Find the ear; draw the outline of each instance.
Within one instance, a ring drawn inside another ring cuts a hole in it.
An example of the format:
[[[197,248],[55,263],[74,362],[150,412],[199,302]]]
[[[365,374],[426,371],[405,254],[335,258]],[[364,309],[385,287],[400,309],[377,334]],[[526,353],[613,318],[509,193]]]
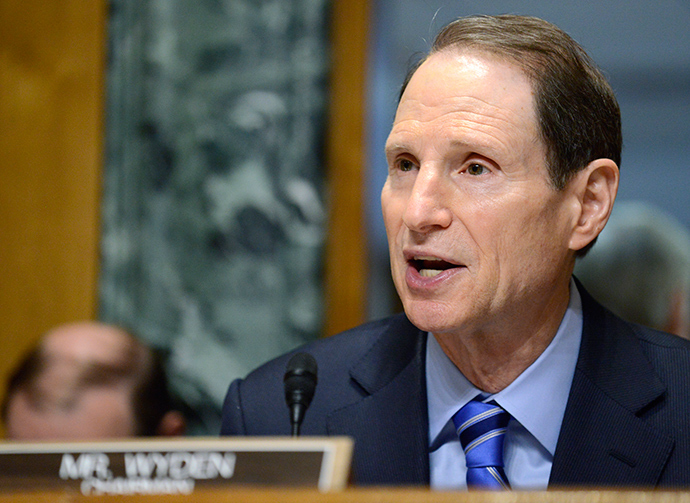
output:
[[[572,250],[581,250],[596,238],[603,229],[607,222],[611,213],[618,188],[619,180],[619,169],[615,162],[609,159],[602,158],[593,161],[577,174],[570,183],[574,184],[572,188],[577,199],[577,212],[575,226],[572,233],[569,245]]]
[[[166,413],[161,420],[157,428],[156,434],[159,436],[180,436],[186,434],[186,421],[181,412],[173,410]]]

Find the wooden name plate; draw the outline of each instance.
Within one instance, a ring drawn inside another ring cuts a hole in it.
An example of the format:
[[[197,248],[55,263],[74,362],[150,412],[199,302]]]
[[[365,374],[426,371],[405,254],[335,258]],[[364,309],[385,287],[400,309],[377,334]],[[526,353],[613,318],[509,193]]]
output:
[[[66,490],[88,495],[121,494],[191,494],[196,488],[261,486],[268,487],[310,487],[325,491],[341,490],[346,486],[351,462],[352,440],[342,437],[303,437],[298,439],[282,437],[238,438],[137,439],[118,441],[63,443],[0,443],[0,492]]]

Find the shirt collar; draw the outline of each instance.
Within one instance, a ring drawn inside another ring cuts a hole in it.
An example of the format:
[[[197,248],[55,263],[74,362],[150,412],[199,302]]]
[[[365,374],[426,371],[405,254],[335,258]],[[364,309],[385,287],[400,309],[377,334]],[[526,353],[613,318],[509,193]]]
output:
[[[581,299],[575,283],[571,280],[569,305],[555,337],[539,358],[505,389],[491,397],[518,421],[553,455],[555,450],[577,360],[582,331],[582,314]],[[435,338],[431,334],[427,339],[426,373],[429,419],[429,442],[432,451],[444,442],[449,430],[447,426],[453,414],[482,391],[472,385],[445,354]]]

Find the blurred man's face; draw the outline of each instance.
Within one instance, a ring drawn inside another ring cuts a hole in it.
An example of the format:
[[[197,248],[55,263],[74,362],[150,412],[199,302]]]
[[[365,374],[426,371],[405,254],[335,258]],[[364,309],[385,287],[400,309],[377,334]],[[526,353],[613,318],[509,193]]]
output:
[[[66,365],[55,365],[38,380],[36,388],[38,400],[33,400],[26,391],[19,391],[8,404],[6,427],[7,438],[11,440],[89,440],[128,437],[135,435],[135,424],[131,403],[131,393],[122,386],[112,385],[89,386],[78,391],[67,391],[73,383],[71,375],[74,371]]]
[[[116,379],[102,372],[106,367],[116,373],[123,372],[125,367],[131,344],[125,335],[117,329],[93,323],[80,323],[59,328],[48,334],[43,342],[42,348],[44,368],[31,385],[31,391],[19,390],[8,404],[6,423],[6,433],[9,440],[74,440],[105,439],[135,436],[136,424],[132,403],[133,380],[127,377]]]
[[[484,52],[443,52],[432,55],[414,74],[401,99],[386,147],[389,174],[382,192],[382,207],[388,238],[393,279],[408,316],[419,328],[436,333],[452,333],[460,330],[487,333],[515,325],[527,306],[550,302],[556,295],[561,306],[568,298],[569,265],[573,258],[569,245],[574,213],[568,206],[568,188],[559,192],[550,185],[545,158],[545,149],[538,130],[531,83],[519,68]]]

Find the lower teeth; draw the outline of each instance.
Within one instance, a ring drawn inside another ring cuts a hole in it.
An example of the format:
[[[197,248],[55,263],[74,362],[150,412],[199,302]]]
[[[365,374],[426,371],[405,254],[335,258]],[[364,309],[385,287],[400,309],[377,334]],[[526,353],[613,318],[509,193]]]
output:
[[[423,269],[421,270],[420,271],[420,275],[423,277],[433,277],[441,273],[443,271],[439,270],[427,269]]]

